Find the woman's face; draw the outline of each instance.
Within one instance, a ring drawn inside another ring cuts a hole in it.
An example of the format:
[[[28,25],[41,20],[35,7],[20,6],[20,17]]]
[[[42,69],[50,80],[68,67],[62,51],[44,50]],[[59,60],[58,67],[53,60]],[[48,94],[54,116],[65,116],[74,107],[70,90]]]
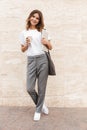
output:
[[[40,14],[36,13],[35,14],[34,13],[32,17],[31,15],[30,22],[32,26],[36,26],[39,22],[39,15]]]

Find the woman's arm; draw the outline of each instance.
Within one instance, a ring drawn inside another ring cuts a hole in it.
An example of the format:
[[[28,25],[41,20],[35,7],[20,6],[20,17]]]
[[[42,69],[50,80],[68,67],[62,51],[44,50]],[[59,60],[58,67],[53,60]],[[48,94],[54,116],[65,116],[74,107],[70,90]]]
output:
[[[50,51],[52,49],[52,45],[50,41],[45,39],[46,38],[44,38],[43,37],[41,41],[43,45],[45,45]]]
[[[26,43],[25,45],[21,45],[21,51],[24,52],[28,49],[28,45]]]
[[[21,51],[24,52],[28,49],[28,47],[30,44],[30,40],[27,36],[26,41],[27,42],[23,45],[21,45]]]

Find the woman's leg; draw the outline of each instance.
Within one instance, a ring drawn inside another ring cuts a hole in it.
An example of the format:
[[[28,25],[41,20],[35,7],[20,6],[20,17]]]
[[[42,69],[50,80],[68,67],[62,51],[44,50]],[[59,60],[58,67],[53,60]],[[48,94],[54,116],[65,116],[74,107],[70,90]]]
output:
[[[41,113],[42,108],[43,106],[45,95],[47,82],[48,74],[48,63],[46,55],[44,55],[39,59],[38,57],[38,63],[37,61],[38,65],[37,63],[38,68],[37,69],[38,83],[38,101],[36,107],[36,112]]]
[[[34,58],[28,57],[27,68],[27,91],[33,100],[35,104],[37,104],[38,98],[37,92],[35,90],[36,76],[36,62]]]

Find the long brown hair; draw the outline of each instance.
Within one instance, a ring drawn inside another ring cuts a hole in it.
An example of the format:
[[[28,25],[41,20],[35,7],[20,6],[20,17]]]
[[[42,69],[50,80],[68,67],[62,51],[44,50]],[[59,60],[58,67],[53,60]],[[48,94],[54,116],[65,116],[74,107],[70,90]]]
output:
[[[36,28],[38,31],[42,31],[43,27],[44,29],[44,24],[43,15],[41,11],[37,10],[33,10],[28,17],[26,21],[26,29],[27,31],[30,27],[31,26],[30,19],[35,13],[38,13],[39,17],[39,22],[36,26]]]

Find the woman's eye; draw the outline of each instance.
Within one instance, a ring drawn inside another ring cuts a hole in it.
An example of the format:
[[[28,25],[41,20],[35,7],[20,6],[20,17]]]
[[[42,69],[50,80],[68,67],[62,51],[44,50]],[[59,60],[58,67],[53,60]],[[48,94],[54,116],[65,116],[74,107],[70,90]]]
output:
[[[38,20],[39,20],[39,17],[35,18]]]
[[[38,20],[39,20],[39,18],[34,16],[32,17],[35,18]]]

